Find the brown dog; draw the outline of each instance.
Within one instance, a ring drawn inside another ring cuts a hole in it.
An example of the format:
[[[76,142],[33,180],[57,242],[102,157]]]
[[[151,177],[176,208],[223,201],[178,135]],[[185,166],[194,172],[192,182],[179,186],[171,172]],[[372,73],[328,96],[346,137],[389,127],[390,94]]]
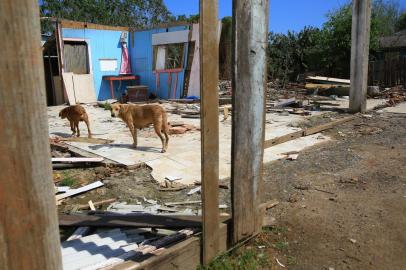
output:
[[[78,138],[79,136],[80,138],[80,131],[78,126],[80,121],[82,121],[86,123],[88,131],[88,137],[91,138],[92,136],[89,123],[88,116],[85,109],[80,105],[74,105],[63,109],[60,111],[59,116],[63,119],[67,118],[70,122],[71,129],[73,133],[72,134],[73,137],[76,133]]]
[[[120,118],[126,123],[129,128],[133,138],[133,143],[134,147],[137,147],[137,133],[136,129],[141,129],[153,124],[156,133],[161,140],[162,144],[162,153],[166,152],[168,145],[169,140],[168,131],[167,115],[164,109],[160,106],[155,104],[147,105],[113,104],[111,107],[111,116]],[[165,135],[165,140],[163,134]]]

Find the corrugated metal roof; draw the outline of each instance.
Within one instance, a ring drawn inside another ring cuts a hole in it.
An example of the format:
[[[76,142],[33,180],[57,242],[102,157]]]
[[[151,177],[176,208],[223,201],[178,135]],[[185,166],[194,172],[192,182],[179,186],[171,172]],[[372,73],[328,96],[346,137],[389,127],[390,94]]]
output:
[[[114,229],[108,231],[94,234],[77,239],[63,242],[61,246],[63,265],[63,270],[76,270],[88,268],[92,268],[94,266],[113,258],[117,258],[126,253],[137,248],[139,243],[141,243],[146,238],[135,231],[123,231],[119,229]]]

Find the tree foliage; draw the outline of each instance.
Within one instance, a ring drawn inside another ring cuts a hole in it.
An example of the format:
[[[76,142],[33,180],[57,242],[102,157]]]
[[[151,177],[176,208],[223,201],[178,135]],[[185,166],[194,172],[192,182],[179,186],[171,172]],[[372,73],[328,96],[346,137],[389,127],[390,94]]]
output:
[[[406,30],[406,12],[400,15],[398,20],[396,24],[396,29],[397,31],[401,31]]]
[[[40,6],[40,12],[42,17],[49,17],[79,21],[116,26],[142,27],[163,22],[169,20],[170,14],[162,0],[43,0]],[[43,31],[50,31],[50,27],[49,23],[43,23]]]
[[[332,11],[327,14],[327,21],[320,29],[310,27],[306,27],[298,33],[292,32],[285,34],[270,34],[269,41],[270,45],[269,50],[270,59],[269,68],[271,78],[278,78],[283,81],[290,80],[295,80],[298,74],[310,72],[318,73],[322,75],[348,78],[350,73],[351,43],[352,17],[352,6],[350,2],[337,9]],[[401,22],[400,9],[397,1],[386,0],[374,0],[373,3],[371,21],[371,35],[370,48],[372,55],[379,47],[379,38],[393,34],[396,30],[401,28]],[[406,27],[406,14],[404,19]]]

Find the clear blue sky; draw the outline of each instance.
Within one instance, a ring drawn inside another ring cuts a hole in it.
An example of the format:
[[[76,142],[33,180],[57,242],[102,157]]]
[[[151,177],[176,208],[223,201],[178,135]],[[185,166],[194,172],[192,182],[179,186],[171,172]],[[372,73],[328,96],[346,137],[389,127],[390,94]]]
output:
[[[319,27],[326,21],[326,12],[338,8],[349,0],[270,0],[270,30],[274,32],[285,33],[289,30],[300,31],[303,27],[307,25]],[[199,11],[199,0],[164,0],[165,3],[170,11],[175,15],[186,15],[197,14]],[[232,0],[219,0],[219,17],[231,16],[231,12]],[[406,0],[399,0],[399,2],[403,8],[406,8]]]

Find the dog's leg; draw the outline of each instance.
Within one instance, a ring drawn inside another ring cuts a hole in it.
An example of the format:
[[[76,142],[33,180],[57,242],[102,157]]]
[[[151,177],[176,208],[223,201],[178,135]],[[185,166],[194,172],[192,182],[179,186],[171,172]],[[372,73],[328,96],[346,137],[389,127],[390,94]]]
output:
[[[90,126],[89,122],[88,117],[86,114],[83,118],[83,121],[86,123],[88,131],[88,138],[92,138],[91,129],[90,131]]]
[[[79,122],[80,121],[76,121],[75,124],[76,129],[77,137],[80,137]]]
[[[133,138],[133,147],[136,148],[137,148],[137,131],[133,124],[131,123],[129,123],[128,126],[130,130],[131,134]]]
[[[73,137],[76,133],[74,123],[73,121],[70,121],[70,125],[72,133],[71,137],[72,135]]]
[[[168,131],[164,126],[163,133],[165,136],[165,151],[167,150],[169,141]]]
[[[164,137],[161,132],[161,124],[159,123],[155,125],[154,124],[154,129],[156,133],[159,137],[161,140],[162,144],[162,148],[161,153],[165,153],[166,151],[165,142]]]

